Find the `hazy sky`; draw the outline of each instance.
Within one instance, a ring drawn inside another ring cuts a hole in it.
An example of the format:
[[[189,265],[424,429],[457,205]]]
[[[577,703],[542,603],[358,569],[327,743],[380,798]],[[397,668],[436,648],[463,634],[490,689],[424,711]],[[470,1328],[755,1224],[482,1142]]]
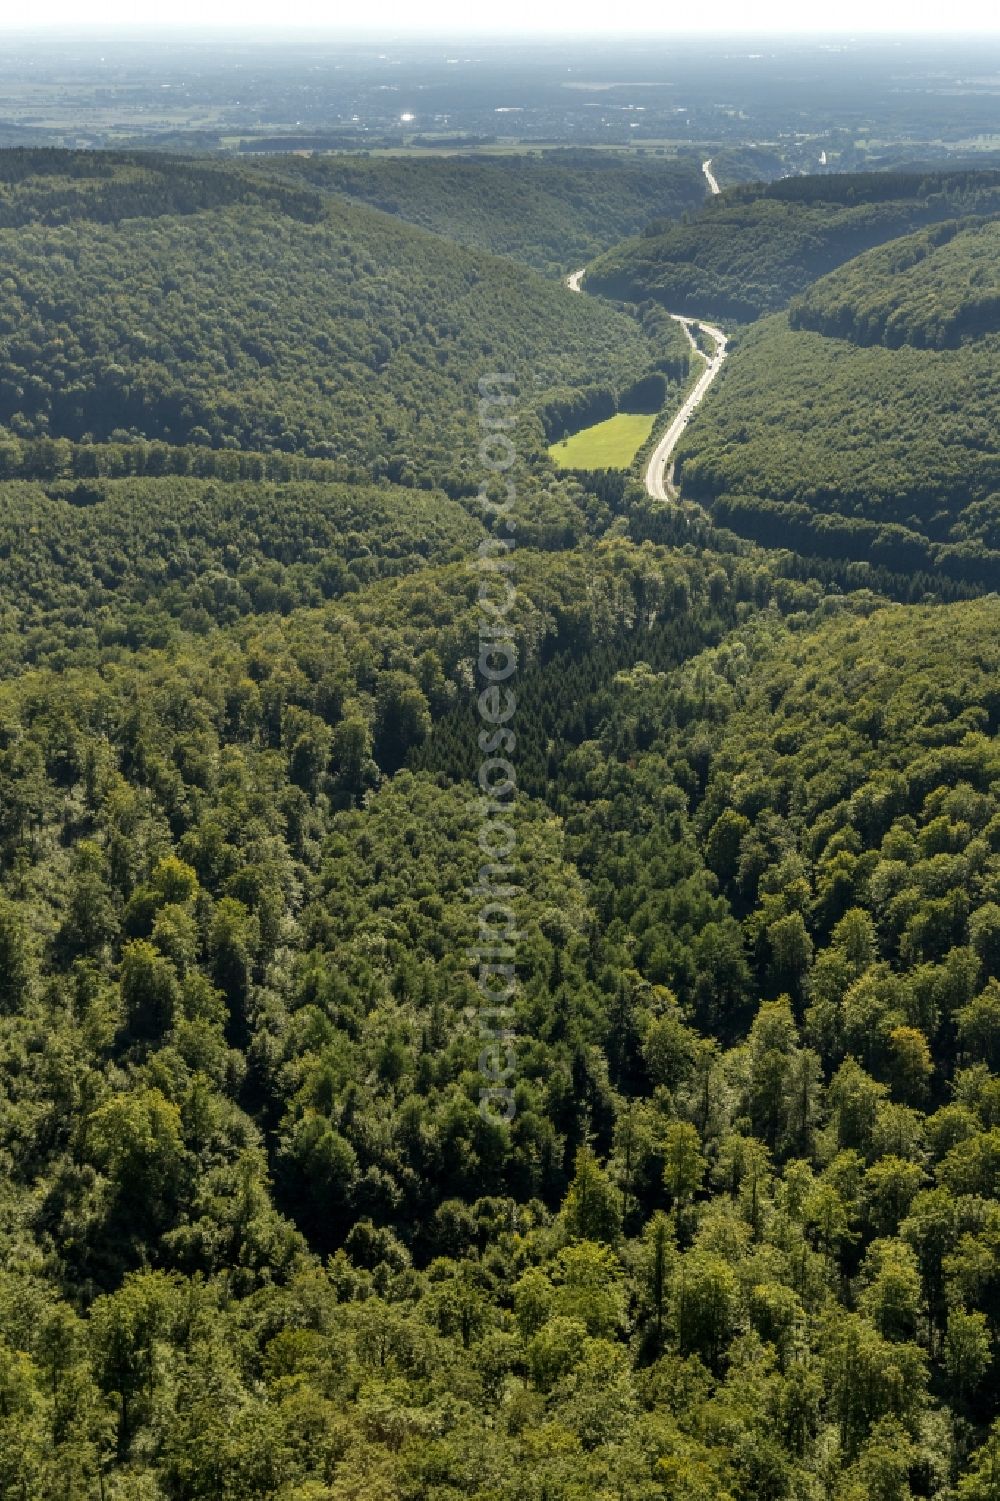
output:
[[[648,32],[681,31],[763,32],[893,31],[1000,32],[1000,8],[994,0],[839,0],[834,4],[804,4],[797,0],[715,0],[711,3],[679,4],[666,0],[630,0],[629,5],[608,5],[605,0],[431,0],[370,0],[358,10],[342,1],[298,0],[283,9],[272,0],[163,0],[155,7],[140,7],[135,0],[34,0],[25,6],[5,5],[0,28],[34,29],[40,26],[58,26],[75,31],[84,27],[135,26],[140,17],[146,25],[182,27],[275,25],[276,18],[283,29],[320,28],[338,29],[359,19],[369,33],[383,27],[411,32],[554,32],[571,27],[577,31]]]

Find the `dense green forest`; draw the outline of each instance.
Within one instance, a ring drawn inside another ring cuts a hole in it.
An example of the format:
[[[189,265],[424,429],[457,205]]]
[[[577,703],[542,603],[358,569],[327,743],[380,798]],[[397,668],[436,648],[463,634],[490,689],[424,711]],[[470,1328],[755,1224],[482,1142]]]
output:
[[[19,441],[52,438],[85,447],[151,440],[171,446],[283,453],[334,461],[337,476],[447,485],[455,494],[475,483],[463,476],[475,431],[476,384],[484,362],[529,376],[534,388],[524,420],[549,392],[598,383],[616,392],[663,360],[670,366],[684,351],[680,334],[654,340],[636,320],[603,305],[590,305],[510,261],[452,245],[366,207],[233,174],[227,186],[224,170],[180,164],[178,189],[157,211],[150,211],[145,169],[119,167],[109,190],[125,216],[107,223],[99,157],[69,158],[84,184],[68,224],[50,224],[51,213],[0,234],[4,270],[0,314],[0,449],[14,450],[7,472],[25,473]],[[52,462],[77,474],[86,467],[62,452]],[[16,187],[29,204],[35,201],[22,179]],[[540,426],[525,441],[543,444]],[[220,206],[198,207],[199,194]],[[44,443],[34,463],[48,463]],[[130,197],[137,173],[142,192]]]
[[[928,538],[945,542],[969,535],[995,548],[994,500],[1000,489],[1000,454],[997,449],[998,373],[995,335],[958,350],[864,348],[808,331],[792,331],[784,314],[763,322],[743,338],[726,371],[724,385],[693,422],[682,451],[687,492],[696,497],[756,495],[764,499],[802,501],[819,512],[903,527],[917,543]]]
[[[392,487],[363,489],[311,482],[286,484],[220,484],[210,479],[160,479],[60,482],[46,488],[25,482],[6,484],[0,524],[0,589],[7,628],[2,635],[5,668],[10,672],[20,661],[53,666],[95,661],[114,646],[163,645],[177,626],[199,634],[251,614],[283,613],[356,591],[377,578],[420,569],[430,562],[467,557],[486,533],[463,506],[436,493]]]
[[[193,213],[240,203],[253,203],[306,222],[315,222],[324,212],[320,195],[292,184],[270,181],[202,160],[165,159],[152,154],[128,154],[105,152],[5,149],[0,154],[0,228],[18,227],[31,224],[62,225],[78,220],[117,224],[126,219]]]
[[[588,289],[639,302],[651,298],[676,312],[746,322],[783,307],[814,280],[866,250],[926,225],[968,214],[1000,214],[1000,174],[994,172],[929,173],[918,175],[879,173],[790,178],[769,184],[734,188],[706,202],[701,212],[681,223],[649,226],[643,236],[606,252],[587,268]]]
[[[724,389],[698,414],[681,447],[686,492],[715,503],[715,518],[760,541],[833,557],[869,557],[991,584],[1000,561],[999,349],[1000,239],[995,221],[945,223],[868,252],[817,282],[784,313],[745,331],[725,373]]]
[[[994,230],[967,223],[874,251],[740,338],[683,448],[683,503],[654,503],[627,474],[554,475],[545,436],[652,390],[668,408],[687,372],[684,335],[658,306],[632,310],[575,294],[522,266],[341,197],[333,181],[290,183],[286,168],[177,161],[15,152],[0,164],[10,198],[0,345],[0,937],[0,1498],[38,1501],[997,1501],[1000,1493],[1000,652],[997,629],[996,334],[963,316],[995,275]],[[506,749],[517,771],[512,1119],[480,1110],[484,1049],[475,953],[482,946],[481,599],[476,557],[516,558],[509,618],[518,710]],[[507,361],[515,374],[516,528],[479,503],[479,383]],[[456,238],[496,247],[512,203],[459,164],[433,168],[435,229],[456,193]],[[575,163],[576,233],[646,191]],[[874,529],[862,548],[822,546],[819,524]],[[809,186],[774,184],[779,209]],[[549,243],[531,227],[512,258]]]
[[[705,181],[695,155],[678,159],[640,158],[565,149],[534,154],[463,159],[459,157],[386,157],[361,160],[356,157],[317,156],[284,160],[280,167],[281,178],[363,202],[465,244],[512,257],[546,271],[572,271],[610,245],[642,230],[650,221],[676,218],[699,207],[705,196]],[[270,161],[261,168],[270,178],[280,170]]]
[[[811,329],[860,344],[882,344],[894,348],[906,344],[921,348],[950,348],[1000,330],[1000,219],[966,225],[961,221],[951,221],[862,255],[835,275],[823,279],[796,301],[791,313],[792,327]]]

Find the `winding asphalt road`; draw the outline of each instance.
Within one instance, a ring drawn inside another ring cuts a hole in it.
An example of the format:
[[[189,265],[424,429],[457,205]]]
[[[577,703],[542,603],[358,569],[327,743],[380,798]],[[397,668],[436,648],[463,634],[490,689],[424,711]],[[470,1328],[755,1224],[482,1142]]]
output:
[[[711,158],[702,163],[702,171],[706,178],[711,195],[718,195],[721,191],[719,184],[711,170],[712,162]]]
[[[727,336],[721,328],[681,315],[669,315],[682,326],[697,356],[705,361],[705,369],[651,456],[645,475],[647,493],[654,499],[666,501],[672,498],[672,465],[668,465],[693,413],[701,403],[718,374],[727,356]],[[715,343],[714,353],[707,357],[702,353],[691,330],[696,325]]]
[[[668,468],[669,462],[694,412],[701,403],[718,374],[727,356],[728,338],[723,330],[698,319],[671,313],[672,319],[681,325],[697,357],[705,361],[705,369],[653,452],[646,469],[645,480],[647,492],[653,499],[664,501],[672,499],[672,465]],[[712,340],[715,347],[710,357],[703,354],[692,330],[696,326]],[[583,268],[566,277],[566,285],[572,291],[582,293],[581,283],[585,272]]]

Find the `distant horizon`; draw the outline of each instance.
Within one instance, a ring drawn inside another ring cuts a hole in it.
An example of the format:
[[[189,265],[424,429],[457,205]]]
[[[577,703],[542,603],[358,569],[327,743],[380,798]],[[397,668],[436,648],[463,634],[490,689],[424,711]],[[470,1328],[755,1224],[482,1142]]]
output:
[[[484,24],[470,24],[467,12],[451,0],[437,0],[437,18],[417,27],[406,19],[410,8],[391,0],[383,6],[384,18],[364,24],[330,23],[307,11],[279,21],[247,12],[247,5],[235,6],[231,0],[215,0],[215,6],[196,5],[196,0],[178,0],[171,18],[139,22],[119,0],[108,0],[110,8],[81,21],[79,7],[62,0],[47,0],[22,20],[7,16],[0,19],[0,36],[51,37],[55,31],[62,39],[150,35],[233,36],[302,39],[309,36],[373,42],[406,41],[574,41],[619,39],[624,42],[647,39],[689,41],[755,38],[777,41],[903,41],[1000,39],[1000,15],[991,0],[967,0],[946,10],[930,0],[882,0],[874,6],[855,0],[840,12],[849,18],[838,24],[802,25],[801,8],[787,0],[770,0],[753,25],[723,18],[742,9],[732,2],[714,8],[721,18],[713,24],[674,26],[653,20],[658,8],[645,0],[632,8],[635,23],[603,23],[598,5],[576,6],[565,0],[554,0],[545,7],[545,20],[536,19],[538,10],[525,0],[507,9],[508,22],[498,25],[492,7],[484,7]],[[594,12],[581,20],[581,10]]]

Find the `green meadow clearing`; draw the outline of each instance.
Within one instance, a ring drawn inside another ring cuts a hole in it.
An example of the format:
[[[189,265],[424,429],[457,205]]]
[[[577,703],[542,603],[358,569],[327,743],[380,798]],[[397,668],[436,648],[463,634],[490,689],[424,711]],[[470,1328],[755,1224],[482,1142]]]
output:
[[[656,419],[655,414],[618,413],[614,416],[550,445],[548,454],[560,469],[573,469],[627,468],[649,436]]]

